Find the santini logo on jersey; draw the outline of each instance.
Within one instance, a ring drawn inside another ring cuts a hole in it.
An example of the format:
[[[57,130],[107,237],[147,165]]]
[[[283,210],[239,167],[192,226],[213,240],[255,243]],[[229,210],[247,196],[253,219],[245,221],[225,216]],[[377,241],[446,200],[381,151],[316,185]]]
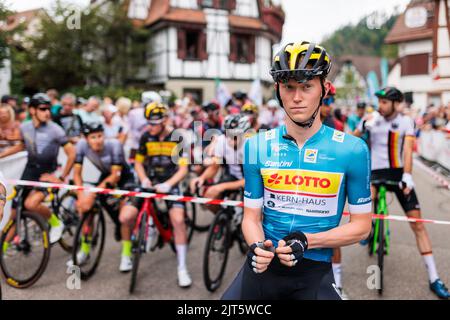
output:
[[[291,167],[293,163],[292,161],[271,161],[269,160],[265,162],[264,166],[267,167],[277,167],[275,168],[284,167]]]

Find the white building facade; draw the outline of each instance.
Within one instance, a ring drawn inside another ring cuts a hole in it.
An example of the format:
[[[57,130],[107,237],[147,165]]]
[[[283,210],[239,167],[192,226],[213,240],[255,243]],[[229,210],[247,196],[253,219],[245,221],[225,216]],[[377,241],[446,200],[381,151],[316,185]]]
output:
[[[187,93],[193,94],[200,102],[214,98],[216,81],[219,80],[226,85],[231,92],[239,90],[248,92],[254,79],[260,79],[268,96],[272,81],[269,72],[272,60],[272,47],[281,40],[284,15],[280,7],[273,6],[270,1],[250,0],[222,1],[216,0],[137,0],[129,6],[129,14],[131,18],[139,19],[144,15],[142,11],[147,7],[147,16],[144,23],[152,32],[147,51],[147,57],[151,72],[140,73],[146,78],[146,83],[149,87],[170,90],[180,97]]]
[[[408,100],[413,101],[413,106],[425,111],[426,106],[432,103],[436,106],[450,104],[450,25],[449,21],[450,11],[447,0],[430,0],[428,1],[411,1],[404,14],[400,16],[385,40],[387,44],[399,44],[399,59],[392,69],[389,75],[389,84],[396,86],[406,94]]]

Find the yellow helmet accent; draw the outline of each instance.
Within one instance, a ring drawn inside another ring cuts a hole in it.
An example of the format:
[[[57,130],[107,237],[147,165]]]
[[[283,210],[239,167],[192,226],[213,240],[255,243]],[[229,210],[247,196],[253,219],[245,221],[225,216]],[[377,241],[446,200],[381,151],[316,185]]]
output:
[[[145,112],[144,114],[146,119],[149,120],[160,120],[167,116],[168,114],[168,108],[164,105],[162,103],[156,102],[152,102],[148,104],[147,104],[145,108]]]
[[[242,106],[241,111],[243,113],[250,113],[257,114],[259,111],[257,106],[251,102],[247,102]]]
[[[271,74],[275,82],[286,81],[290,79],[294,79],[300,82],[311,80],[314,77],[318,76],[325,78],[329,73],[331,69],[331,60],[326,51],[323,47],[306,41],[287,44],[283,49],[278,52],[274,59],[271,71]]]

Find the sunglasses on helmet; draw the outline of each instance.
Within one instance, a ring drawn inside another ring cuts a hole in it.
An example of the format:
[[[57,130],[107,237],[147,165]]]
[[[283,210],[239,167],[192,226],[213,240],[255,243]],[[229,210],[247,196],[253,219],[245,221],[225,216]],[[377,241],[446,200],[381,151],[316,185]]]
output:
[[[275,71],[273,70],[270,72],[275,82],[287,82],[291,79],[293,79],[298,82],[300,83],[304,83],[308,81],[310,81],[314,79],[314,77],[319,76],[323,74],[323,71],[318,71],[307,69],[297,69],[295,70],[279,70]]]

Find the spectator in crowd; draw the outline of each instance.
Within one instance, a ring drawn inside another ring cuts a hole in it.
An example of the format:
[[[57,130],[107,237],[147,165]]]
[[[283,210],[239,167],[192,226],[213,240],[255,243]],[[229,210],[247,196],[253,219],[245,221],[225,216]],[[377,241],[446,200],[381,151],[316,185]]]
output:
[[[21,145],[20,124],[18,121],[15,121],[15,114],[13,108],[8,104],[5,103],[0,105],[0,158],[6,157],[16,153],[22,151],[23,149]]]
[[[124,97],[120,97],[116,102],[115,106],[117,107],[117,112],[114,116],[113,121],[117,122],[118,123],[123,127],[125,132],[128,132],[129,128],[128,123],[128,114],[131,109],[132,103],[132,101],[128,98]]]
[[[54,116],[58,114],[62,107],[60,101],[58,100],[59,96],[59,94],[57,90],[55,89],[50,89],[46,91],[47,96],[51,99],[51,112],[52,116]]]
[[[16,97],[8,95],[4,95],[3,97],[2,95],[1,103],[5,103],[10,105],[13,109],[16,109],[17,107],[17,103],[18,99]]]
[[[332,103],[334,102],[334,98],[332,96],[328,96],[323,99],[323,101],[322,105],[320,109],[320,113],[321,119],[323,124],[331,128],[335,128],[335,124],[334,119],[332,115]]]
[[[61,103],[62,107],[57,115],[53,117],[54,122],[61,126],[64,130],[71,143],[76,144],[81,137],[82,133],[82,128],[83,124],[82,120],[80,116],[74,113],[75,108],[77,100],[75,95],[71,93],[67,93],[62,96]]]
[[[342,110],[338,108],[334,110],[334,119],[333,117],[334,124],[334,128],[337,130],[344,132],[344,124],[345,122],[344,117],[341,111]]]
[[[89,98],[85,105],[79,109],[77,109],[75,113],[79,115],[81,118],[83,123],[98,123],[102,121],[101,117],[98,113],[98,110],[100,105],[100,101],[96,96],[95,98],[94,96]]]
[[[75,108],[76,110],[81,109],[86,105],[87,101],[85,98],[81,97],[77,97],[76,104]]]
[[[190,113],[189,114],[188,105],[183,100],[179,99],[177,99],[174,103],[171,109],[172,115],[171,120],[172,118],[171,125],[175,128],[181,128],[185,129],[189,128],[190,124],[192,123],[193,119]]]
[[[127,158],[130,153],[132,141],[129,132],[130,128],[129,127],[129,113],[132,109],[132,103],[131,99],[124,97],[120,97],[116,102],[116,106],[118,110],[113,119],[113,121],[119,124],[123,129],[124,134],[126,135],[124,145],[124,150]]]
[[[280,108],[278,101],[274,99],[272,99],[267,102],[266,106],[262,111],[259,117],[259,121],[261,125],[264,125],[272,129],[284,124],[284,120],[285,114],[282,108]]]
[[[30,102],[30,98],[28,97],[24,97],[22,100],[21,104],[14,109],[16,121],[22,122],[26,120],[28,116],[28,106]]]
[[[358,102],[357,105],[356,112],[350,115],[347,120],[347,125],[350,133],[354,132],[357,127],[357,126],[364,116],[366,111],[367,104],[364,102]]]
[[[125,132],[125,128],[121,126],[121,125],[118,121],[114,121],[114,117],[118,110],[116,106],[112,104],[103,105],[102,110],[102,121],[104,129],[104,135],[105,139],[117,139],[123,144],[126,142],[127,132]]]
[[[133,162],[136,154],[139,147],[139,142],[142,135],[148,128],[146,119],[144,116],[144,109],[147,104],[154,101],[161,102],[162,100],[161,96],[157,92],[151,91],[147,91],[142,93],[141,98],[141,103],[137,104],[133,101],[133,107],[128,114],[128,122],[130,141],[130,153],[129,157],[131,162]]]

